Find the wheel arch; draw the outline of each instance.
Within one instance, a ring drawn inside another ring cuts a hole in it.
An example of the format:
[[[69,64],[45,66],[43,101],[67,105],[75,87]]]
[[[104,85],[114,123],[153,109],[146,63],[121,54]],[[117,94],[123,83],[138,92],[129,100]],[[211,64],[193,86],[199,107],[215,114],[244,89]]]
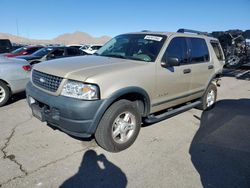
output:
[[[6,85],[9,89],[10,92],[12,92],[10,84],[6,81],[0,78],[0,81],[6,84]]]
[[[128,87],[120,89],[115,92],[105,100],[105,101],[101,106],[96,114],[95,118],[94,116],[94,121],[91,127],[90,128],[89,132],[95,132],[96,129],[101,119],[108,108],[114,103],[122,99],[126,99],[132,101],[142,101],[143,103],[143,107],[141,106],[142,104],[140,103],[136,103],[141,109],[142,116],[147,116],[150,112],[150,98],[147,92],[143,89],[139,87],[137,87],[131,86],[133,87]]]

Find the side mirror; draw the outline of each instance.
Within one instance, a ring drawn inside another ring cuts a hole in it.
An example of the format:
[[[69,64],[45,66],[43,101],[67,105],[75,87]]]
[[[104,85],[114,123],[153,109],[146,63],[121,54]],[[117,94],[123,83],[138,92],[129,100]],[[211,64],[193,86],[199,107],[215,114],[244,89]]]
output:
[[[178,58],[174,57],[166,57],[168,56],[164,57],[161,63],[161,66],[165,68],[169,67],[178,66],[180,65],[180,62]]]

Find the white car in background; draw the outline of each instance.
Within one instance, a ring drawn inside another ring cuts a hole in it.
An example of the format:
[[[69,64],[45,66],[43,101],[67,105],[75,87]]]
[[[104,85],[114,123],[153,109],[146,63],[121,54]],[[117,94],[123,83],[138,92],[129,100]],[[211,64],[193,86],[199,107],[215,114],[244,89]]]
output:
[[[30,74],[31,68],[30,64],[25,60],[23,59],[0,57],[0,107],[6,104],[9,99],[13,94],[25,91],[26,84],[27,84],[30,78]]]
[[[98,44],[96,45],[85,45],[79,49],[87,53],[88,54],[93,54],[99,49],[103,46]]]

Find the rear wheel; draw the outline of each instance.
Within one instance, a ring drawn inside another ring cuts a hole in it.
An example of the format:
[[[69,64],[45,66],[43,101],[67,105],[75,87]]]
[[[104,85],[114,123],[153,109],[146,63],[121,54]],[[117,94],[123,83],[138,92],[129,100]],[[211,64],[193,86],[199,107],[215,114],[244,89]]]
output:
[[[208,87],[206,91],[201,99],[201,105],[197,107],[198,109],[203,110],[207,110],[211,109],[214,105],[216,101],[217,97],[217,88],[215,84],[211,83]]]
[[[95,134],[95,138],[98,144],[103,148],[108,151],[113,152],[118,152],[123,150],[127,148],[133,144],[140,130],[141,122],[141,116],[139,111],[137,107],[133,102],[126,100],[120,100],[111,105],[105,113],[102,118],[99,124]]]
[[[10,97],[10,91],[6,84],[4,82],[0,81],[0,107],[6,104],[7,102]]]

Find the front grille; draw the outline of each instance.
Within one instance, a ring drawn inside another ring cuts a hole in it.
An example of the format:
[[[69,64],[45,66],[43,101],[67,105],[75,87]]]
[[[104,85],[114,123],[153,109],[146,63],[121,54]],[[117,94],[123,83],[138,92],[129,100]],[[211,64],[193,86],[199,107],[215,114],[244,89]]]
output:
[[[32,76],[32,80],[34,84],[41,88],[42,88],[51,92],[56,92],[60,84],[63,79],[64,78],[60,77],[44,73],[40,72],[36,70],[33,70]]]

